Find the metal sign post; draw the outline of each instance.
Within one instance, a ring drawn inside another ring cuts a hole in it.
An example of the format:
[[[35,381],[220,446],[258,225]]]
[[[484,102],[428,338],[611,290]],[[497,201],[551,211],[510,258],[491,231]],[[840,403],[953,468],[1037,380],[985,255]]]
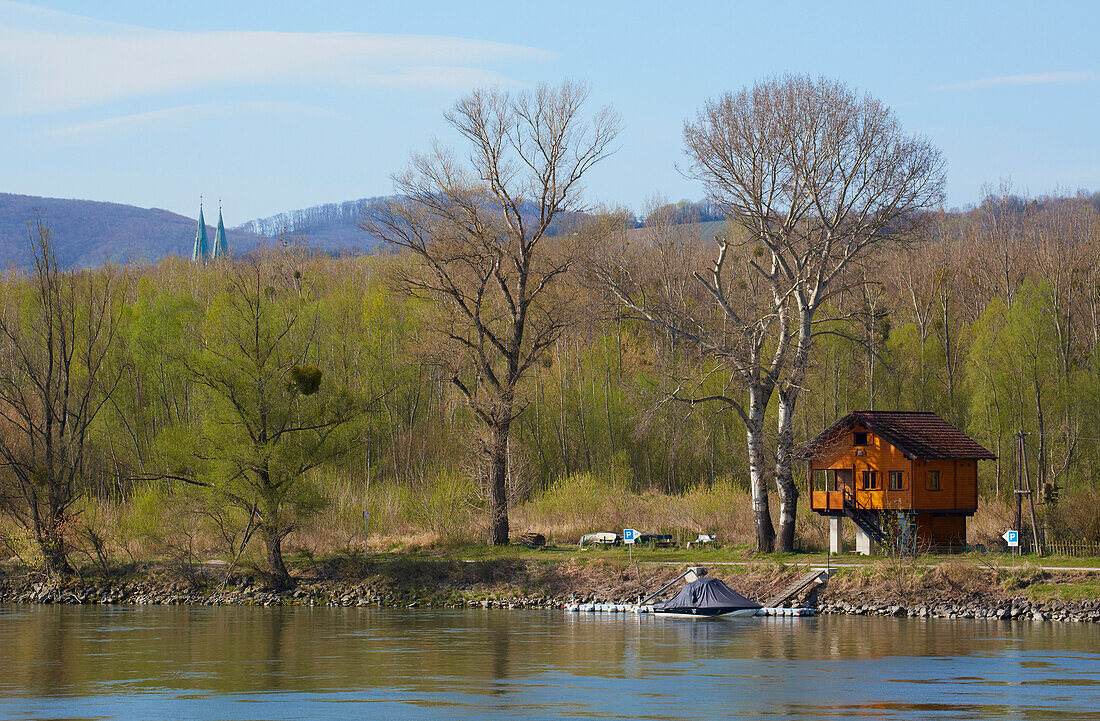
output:
[[[1016,553],[1016,549],[1019,545],[1019,537],[1018,530],[1008,530],[1002,536],[1009,548],[1012,555],[1012,559],[1013,567]]]
[[[632,563],[632,548],[636,541],[639,535],[637,530],[632,528],[628,529],[623,529],[623,541],[628,547],[629,562]]]

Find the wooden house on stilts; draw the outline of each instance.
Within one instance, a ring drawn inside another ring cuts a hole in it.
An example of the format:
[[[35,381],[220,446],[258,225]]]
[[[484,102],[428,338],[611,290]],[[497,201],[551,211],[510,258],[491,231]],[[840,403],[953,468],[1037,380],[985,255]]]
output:
[[[977,507],[977,462],[996,456],[933,412],[883,411],[855,411],[844,417],[813,440],[805,451],[810,479],[811,509],[830,518],[830,550],[841,553],[844,518],[853,520],[856,532],[856,551],[869,556],[876,543],[898,543],[903,549],[942,551],[966,549],[966,518],[974,514]]]

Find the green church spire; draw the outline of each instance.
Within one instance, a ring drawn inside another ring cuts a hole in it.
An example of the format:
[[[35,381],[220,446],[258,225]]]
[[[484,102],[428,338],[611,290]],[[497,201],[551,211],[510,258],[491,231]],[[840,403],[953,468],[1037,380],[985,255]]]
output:
[[[219,203],[219,213],[217,227],[213,245],[211,251],[211,257],[216,260],[229,257],[230,251],[222,217],[222,212],[220,202]]]
[[[198,226],[192,254],[192,262],[204,262],[209,258],[210,250],[204,218],[201,199],[200,200],[200,214],[198,220]]]

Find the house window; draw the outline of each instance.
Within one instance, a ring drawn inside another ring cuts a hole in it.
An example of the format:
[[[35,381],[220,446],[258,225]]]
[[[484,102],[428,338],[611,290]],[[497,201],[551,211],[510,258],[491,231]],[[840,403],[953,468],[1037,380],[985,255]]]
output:
[[[815,491],[835,491],[839,490],[836,474],[836,471],[832,469],[814,469],[812,472],[812,486]]]
[[[937,470],[929,470],[927,473],[927,487],[929,491],[937,491],[941,490],[940,481],[940,472]]]
[[[869,434],[865,432],[856,432],[854,435],[854,446],[864,446],[868,445],[868,438]]]
[[[879,489],[877,475],[877,471],[862,471],[862,490],[866,491]]]
[[[889,471],[889,490],[894,491],[900,491],[904,490],[904,471]]]

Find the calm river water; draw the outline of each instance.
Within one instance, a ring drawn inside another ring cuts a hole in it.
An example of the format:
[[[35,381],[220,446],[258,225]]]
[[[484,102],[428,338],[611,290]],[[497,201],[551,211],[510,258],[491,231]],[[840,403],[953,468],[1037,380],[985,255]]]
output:
[[[1100,628],[1095,625],[838,617],[691,621],[618,614],[568,614],[559,611],[330,609],[326,608],[0,606],[0,717],[43,719],[124,718],[128,719],[581,718],[663,719],[693,717],[1045,718],[1100,719]]]

